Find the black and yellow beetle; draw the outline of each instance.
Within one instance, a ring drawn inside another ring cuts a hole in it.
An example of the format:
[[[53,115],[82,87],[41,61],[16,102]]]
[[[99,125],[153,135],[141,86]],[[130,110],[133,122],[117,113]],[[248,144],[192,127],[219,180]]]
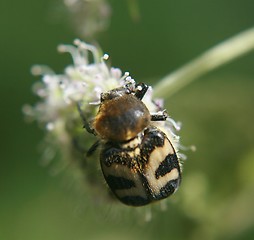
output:
[[[179,187],[181,180],[181,167],[175,150],[167,135],[158,128],[152,124],[155,121],[165,121],[168,117],[165,111],[159,114],[151,114],[142,100],[148,89],[147,84],[141,83],[131,87],[127,84],[123,87],[117,88],[101,94],[101,101],[98,112],[94,120],[89,124],[83,116],[84,125],[87,131],[99,137],[99,141],[89,150],[90,154],[99,145],[101,146],[100,161],[102,172],[109,187],[113,193],[122,203],[132,206],[142,206],[158,200],[166,198],[175,192]],[[79,110],[82,116],[81,108],[79,106]]]

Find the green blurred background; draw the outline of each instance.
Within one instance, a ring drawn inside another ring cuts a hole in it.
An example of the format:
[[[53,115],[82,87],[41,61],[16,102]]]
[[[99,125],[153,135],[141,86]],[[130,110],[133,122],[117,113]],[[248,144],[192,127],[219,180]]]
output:
[[[188,159],[184,164],[184,169],[182,185],[177,194],[168,200],[168,207],[166,211],[154,210],[151,222],[144,223],[145,210],[137,213],[136,209],[112,205],[103,207],[98,207],[81,194],[71,191],[67,179],[61,173],[53,177],[49,174],[50,166],[45,168],[39,165],[40,154],[39,145],[43,137],[43,133],[36,124],[26,124],[21,109],[25,103],[35,103],[38,99],[32,94],[31,86],[38,79],[30,74],[30,67],[34,64],[47,64],[57,72],[62,72],[65,66],[72,62],[68,54],[61,55],[56,52],[57,45],[61,43],[71,43],[77,37],[87,40],[80,35],[70,23],[71,19],[60,0],[31,0],[17,1],[0,1],[0,19],[1,103],[1,156],[0,179],[0,240],[33,240],[130,239],[250,239],[254,239],[254,123],[254,56],[253,52],[205,76],[183,89],[167,100],[166,105],[169,113],[174,119],[183,123],[181,138],[184,145],[196,145],[197,152],[186,152]],[[254,2],[250,0],[221,0],[157,1],[111,0],[112,13],[110,27],[95,38],[104,51],[110,54],[112,65],[130,73],[138,81],[144,81],[152,85],[162,77],[226,38],[227,38],[254,25]]]

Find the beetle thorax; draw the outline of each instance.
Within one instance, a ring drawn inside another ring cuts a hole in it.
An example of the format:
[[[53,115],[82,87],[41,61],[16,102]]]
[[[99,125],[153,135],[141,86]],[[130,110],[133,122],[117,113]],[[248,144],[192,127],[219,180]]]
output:
[[[93,125],[94,128],[97,133],[102,139],[119,142],[124,142],[129,140],[135,137],[149,125],[151,117],[149,111],[143,102],[138,99],[132,94],[124,94],[124,95],[110,99],[106,99],[101,103],[98,114],[96,116]]]

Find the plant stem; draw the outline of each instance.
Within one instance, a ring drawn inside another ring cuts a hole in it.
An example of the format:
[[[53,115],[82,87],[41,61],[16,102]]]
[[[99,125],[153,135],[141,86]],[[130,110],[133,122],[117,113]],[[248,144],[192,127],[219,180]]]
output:
[[[234,60],[243,55],[249,52],[254,49],[254,28],[251,28],[234,36],[224,41],[205,52],[195,59],[185,65],[179,69],[164,77],[154,88],[154,96],[166,99],[185,86],[198,78],[206,73]]]

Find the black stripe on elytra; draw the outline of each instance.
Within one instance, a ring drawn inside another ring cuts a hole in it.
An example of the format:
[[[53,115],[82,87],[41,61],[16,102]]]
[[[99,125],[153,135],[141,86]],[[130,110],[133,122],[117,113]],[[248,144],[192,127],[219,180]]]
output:
[[[118,177],[111,175],[107,175],[109,176],[105,176],[106,181],[110,187],[113,191],[120,189],[129,189],[133,187],[135,187],[135,185],[134,181],[127,179],[123,177]]]
[[[129,168],[132,168],[133,166],[134,161],[131,160],[133,160],[131,156],[130,158],[130,153],[132,153],[133,152],[128,150],[130,149],[122,148],[120,144],[118,147],[116,143],[108,142],[107,142],[101,152],[101,156],[100,157],[102,162],[108,167],[109,167],[113,164],[118,164],[126,166]]]
[[[173,180],[170,180],[165,186],[160,189],[160,194],[156,196],[156,199],[161,199],[165,198],[174,193],[177,188],[179,187],[180,183],[180,178],[177,179]]]
[[[146,129],[144,133],[145,133],[145,137],[143,145],[144,144],[150,146],[150,148],[160,147],[164,145],[164,141],[165,137],[166,137],[164,133],[158,129],[154,127],[150,127]]]
[[[141,147],[141,155],[144,160],[145,163],[147,163],[152,152],[156,150],[157,147],[163,147],[166,136],[163,132],[156,128],[156,127],[151,126],[144,131],[144,136],[142,140]]]
[[[144,198],[140,196],[126,196],[118,199],[124,203],[124,204],[134,206],[142,206],[147,204],[151,202],[151,200],[147,198]]]
[[[176,154],[168,154],[165,159],[161,162],[158,168],[156,169],[155,174],[156,179],[157,179],[164,176],[172,170],[172,169],[177,168],[179,171],[179,165],[178,160]],[[155,150],[156,152],[156,149]]]

